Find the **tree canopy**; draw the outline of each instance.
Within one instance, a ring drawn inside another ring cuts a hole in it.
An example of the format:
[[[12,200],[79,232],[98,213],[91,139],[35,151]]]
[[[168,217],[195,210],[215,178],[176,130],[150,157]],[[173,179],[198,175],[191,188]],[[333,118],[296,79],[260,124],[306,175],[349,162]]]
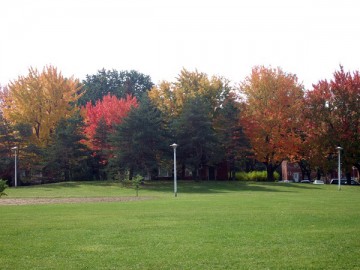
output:
[[[154,86],[150,77],[136,71],[99,70],[97,74],[87,76],[82,85],[77,79],[63,77],[55,67],[47,66],[40,72],[30,67],[28,76],[21,76],[0,89],[0,176],[11,180],[14,171],[13,146],[17,147],[22,179],[27,181],[42,175],[51,179],[64,180],[81,179],[106,179],[122,173],[131,177],[135,173],[155,177],[158,170],[172,172],[172,151],[170,144],[177,143],[178,166],[181,176],[205,179],[215,179],[220,174],[222,179],[235,178],[235,172],[241,169],[250,170],[255,168],[255,164],[268,171],[268,180],[273,180],[273,172],[283,160],[298,162],[306,175],[312,177],[311,173],[315,168],[319,174],[333,172],[336,166],[337,146],[343,147],[342,159],[348,178],[353,165],[360,170],[360,75],[359,71],[347,72],[341,66],[331,79],[318,81],[307,92],[295,75],[276,68],[256,66],[237,88],[233,87],[227,79],[219,76],[210,77],[205,73],[183,69],[173,82],[163,81]]]
[[[90,152],[83,143],[85,138],[83,132],[84,124],[80,115],[77,114],[68,119],[63,119],[59,121],[51,138],[51,142],[44,152],[45,156],[45,169],[48,174],[59,179],[67,181],[72,180],[76,180],[76,175],[85,175],[78,172],[81,170],[88,170],[80,163],[84,163],[89,157]]]
[[[187,100],[179,117],[175,119],[174,124],[176,141],[179,145],[178,150],[179,161],[185,166],[189,167],[193,171],[193,175],[198,179],[200,177],[199,170],[204,166],[209,165],[213,165],[221,161],[222,156],[218,154],[220,153],[219,142],[214,129],[212,119],[212,107],[209,101],[202,97],[198,96]]]
[[[107,95],[111,95],[120,98],[124,98],[128,95],[135,96],[138,100],[145,93],[150,90],[153,86],[150,76],[142,74],[135,70],[125,71],[107,70],[103,69],[98,71],[98,73],[93,75],[87,75],[85,80],[83,81],[84,89],[84,94],[79,100],[79,104],[84,107],[89,101],[94,105],[99,100],[103,99],[103,97]]]
[[[104,96],[101,100],[97,100],[95,106],[89,101],[86,105],[86,107],[82,109],[86,126],[84,131],[87,137],[90,141],[91,147],[97,150],[100,148],[104,148],[105,144],[104,145],[105,141],[101,142],[98,136],[100,132],[112,133],[115,125],[120,123],[133,107],[137,107],[138,103],[136,98],[128,95],[124,98],[118,98],[110,94]],[[99,125],[101,125],[101,129],[99,130]]]
[[[130,111],[128,115],[124,118],[122,122],[115,126],[115,131],[110,139],[111,143],[114,147],[112,153],[112,166],[120,171],[129,170],[131,179],[134,172],[150,176],[155,173],[155,175],[169,148],[167,143],[168,139],[167,130],[160,111],[153,105],[149,99],[145,96],[141,101],[139,106]]]
[[[313,85],[313,89],[306,94],[306,105],[307,131],[308,141],[313,147],[311,156],[323,157],[321,159],[328,158],[332,155],[336,155],[337,150],[335,148],[340,145],[343,149],[343,162],[347,171],[351,171],[351,167],[356,166],[360,171],[360,77],[360,73],[356,71],[352,73],[344,71],[344,67],[340,66],[340,70],[336,71],[333,77],[330,81],[326,80],[322,80]]]
[[[230,90],[228,83],[228,81],[220,77],[213,76],[211,79],[206,74],[197,71],[191,72],[185,69],[182,69],[175,83],[163,81],[158,86],[154,86],[148,94],[153,103],[166,115],[170,117],[178,116],[181,112],[187,100],[199,97],[206,99],[212,108],[213,112],[218,108],[219,108]]]
[[[43,147],[48,143],[50,136],[54,131],[57,124],[61,119],[71,117],[78,109],[75,105],[80,96],[81,87],[78,80],[73,78],[66,78],[52,66],[46,66],[41,73],[31,67],[27,76],[21,76],[16,80],[10,83],[8,87],[8,91],[4,98],[3,111],[4,117],[14,125],[19,123],[28,124],[32,127],[33,133],[31,137],[31,142]]]
[[[246,135],[248,137],[256,159],[266,164],[268,168],[268,174],[269,180],[272,180],[273,170],[286,158],[293,159],[297,154],[301,141],[300,133],[301,123],[301,118],[303,107],[303,86],[299,84],[296,75],[286,73],[279,68],[276,69],[260,66],[253,68],[251,75],[245,79],[241,86],[241,92],[245,97],[243,105],[242,117],[241,121]]]

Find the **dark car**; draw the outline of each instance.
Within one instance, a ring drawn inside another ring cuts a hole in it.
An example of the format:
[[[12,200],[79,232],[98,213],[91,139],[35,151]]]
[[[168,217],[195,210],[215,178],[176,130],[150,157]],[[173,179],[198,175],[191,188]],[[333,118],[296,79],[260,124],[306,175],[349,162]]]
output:
[[[341,180],[341,185],[347,185],[348,181],[347,183],[347,179],[341,179],[340,182]],[[330,183],[331,184],[336,184],[337,186],[338,182],[338,179],[332,179]],[[360,185],[359,182],[355,181],[356,180],[351,180],[351,185]]]

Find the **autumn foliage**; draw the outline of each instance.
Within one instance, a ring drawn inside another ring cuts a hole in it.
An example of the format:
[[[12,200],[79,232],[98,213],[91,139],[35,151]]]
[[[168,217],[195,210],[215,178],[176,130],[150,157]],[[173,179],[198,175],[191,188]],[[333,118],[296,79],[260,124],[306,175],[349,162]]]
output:
[[[268,166],[268,173],[277,166],[286,158],[293,159],[296,157],[301,141],[300,133],[302,111],[303,107],[303,93],[302,86],[298,83],[295,75],[285,73],[280,68],[276,69],[261,67],[255,67],[252,71],[251,75],[245,80],[241,86],[242,94],[245,95],[241,120],[245,133],[249,139],[256,159],[262,162]]]
[[[214,76],[210,78],[206,74],[197,71],[191,72],[185,69],[182,69],[175,83],[171,83],[166,81],[161,82],[158,86],[154,86],[148,94],[148,95],[151,100],[157,107],[161,111],[168,116],[177,117],[182,111],[185,104],[191,99],[201,97],[208,101],[214,110],[220,106],[228,90],[227,81],[222,78]]]
[[[8,90],[3,98],[3,109],[4,117],[13,124],[27,124],[31,126],[33,131],[31,142],[40,146],[44,146],[48,143],[50,136],[53,132],[58,122],[62,119],[66,119],[72,116],[77,110],[76,103],[80,95],[80,91],[81,87],[78,80],[71,78],[65,78],[55,67],[46,66],[41,73],[37,69],[30,68],[28,76],[21,76],[16,80],[9,83]]]
[[[308,143],[312,145],[309,158],[317,157],[320,160],[325,160],[336,153],[336,146],[340,145],[344,149],[343,162],[348,172],[353,165],[360,169],[360,110],[360,73],[357,71],[353,73],[345,72],[342,66],[340,69],[334,73],[334,77],[330,81],[326,80],[322,80],[313,85],[313,89],[306,94],[306,108],[305,112],[307,129],[307,137]]]
[[[283,160],[298,162],[304,175],[312,178],[314,170],[319,174],[333,173],[337,159],[336,145],[344,149],[342,153],[342,169],[349,179],[353,165],[360,170],[360,72],[345,72],[342,67],[334,73],[333,78],[319,81],[306,91],[295,75],[276,68],[260,66],[254,67],[238,88],[233,88],[228,80],[217,76],[209,77],[204,73],[183,69],[174,82],[162,81],[154,87],[149,77],[135,72],[100,71],[96,76],[88,76],[83,86],[77,79],[63,77],[54,67],[48,66],[40,72],[31,68],[27,76],[21,76],[4,88],[0,88],[0,164],[0,176],[13,172],[11,147],[18,146],[21,168],[29,180],[37,175],[35,171],[42,167],[42,173],[51,179],[55,176],[65,180],[81,178],[106,179],[139,173],[143,175],[158,176],[157,168],[171,172],[172,164],[170,144],[176,142],[179,146],[177,154],[182,176],[206,179],[227,178],[230,174],[233,180],[239,170],[267,169],[267,180],[272,181],[274,172]]]
[[[124,98],[119,99],[115,96],[109,94],[104,96],[102,100],[98,100],[94,106],[89,101],[83,109],[83,114],[86,127],[85,128],[85,134],[90,141],[90,146],[96,150],[98,148],[103,144],[105,144],[104,140],[99,139],[99,134],[103,133],[109,134],[114,131],[114,126],[121,123],[124,117],[126,117],[131,109],[138,106],[138,103],[136,98],[130,95],[128,95]]]

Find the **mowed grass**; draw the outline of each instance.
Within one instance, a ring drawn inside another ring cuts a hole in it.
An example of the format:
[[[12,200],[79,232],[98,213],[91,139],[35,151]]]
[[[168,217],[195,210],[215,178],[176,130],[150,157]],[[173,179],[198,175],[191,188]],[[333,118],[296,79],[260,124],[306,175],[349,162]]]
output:
[[[172,183],[148,183],[140,189],[139,196],[150,196],[150,200],[122,202],[0,206],[0,269],[360,269],[360,188],[344,186],[340,192],[332,185],[220,182],[180,182],[178,184],[178,198],[173,197]],[[40,186],[7,189],[8,198],[135,196],[135,191],[110,182],[73,182]]]

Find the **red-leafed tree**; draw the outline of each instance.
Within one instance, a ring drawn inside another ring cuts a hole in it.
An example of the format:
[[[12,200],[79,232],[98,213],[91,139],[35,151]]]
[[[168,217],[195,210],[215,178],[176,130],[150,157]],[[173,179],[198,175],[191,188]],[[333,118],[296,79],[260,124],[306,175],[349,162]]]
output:
[[[280,68],[274,69],[261,66],[253,68],[251,75],[241,84],[241,91],[244,96],[243,110],[241,116],[241,120],[244,130],[245,135],[248,137],[256,159],[267,166],[268,180],[273,182],[273,173],[276,168],[284,159],[288,159],[292,160],[296,158],[301,140],[301,136],[300,128],[302,127],[301,118],[303,106],[303,89],[302,85],[298,83],[296,75],[285,73]]]
[[[109,148],[107,141],[108,135],[114,131],[114,125],[121,123],[123,118],[127,116],[132,107],[137,107],[138,103],[136,98],[129,95],[124,99],[123,98],[119,99],[115,96],[109,95],[104,96],[102,100],[98,100],[94,106],[91,102],[88,102],[83,110],[84,119],[86,126],[84,133],[89,140],[90,144],[89,146],[94,150],[103,150]]]
[[[124,98],[118,98],[109,94],[102,98],[102,100],[98,100],[94,106],[91,102],[88,102],[82,110],[85,123],[85,128],[84,132],[88,140],[87,144],[93,151],[94,164],[93,167],[93,174],[100,179],[107,179],[105,168],[109,159],[109,151],[111,147],[109,143],[109,137],[114,131],[115,126],[121,123],[133,107],[138,107],[138,103],[135,97],[128,95]]]
[[[337,154],[336,146],[341,146],[343,149],[343,166],[349,177],[352,166],[356,166],[360,171],[360,72],[356,71],[352,73],[344,71],[341,65],[340,70],[335,72],[333,78],[329,81],[323,80],[313,85],[313,89],[307,93],[306,97],[307,135],[307,140],[311,146],[311,156],[319,158],[318,166],[328,163],[329,158],[333,160],[332,168],[336,168]]]

